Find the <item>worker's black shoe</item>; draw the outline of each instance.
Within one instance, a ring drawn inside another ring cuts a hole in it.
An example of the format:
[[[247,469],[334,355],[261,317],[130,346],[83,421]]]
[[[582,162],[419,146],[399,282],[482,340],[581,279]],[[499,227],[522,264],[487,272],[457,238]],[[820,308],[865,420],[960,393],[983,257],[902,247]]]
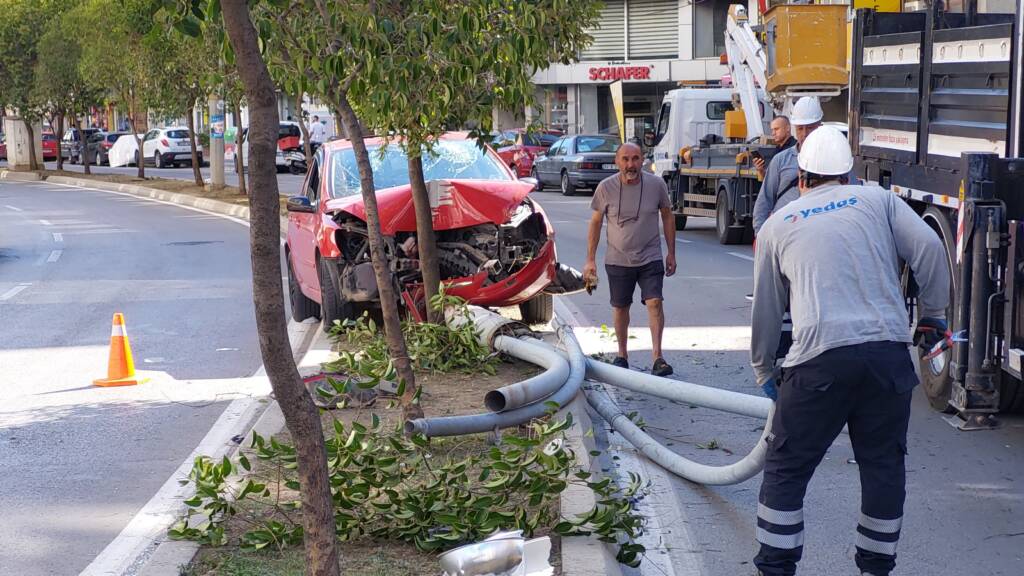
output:
[[[656,376],[664,377],[673,374],[673,369],[664,359],[659,357],[655,361],[652,367],[651,373]]]
[[[628,369],[629,367],[627,359],[618,355],[612,362],[612,365],[618,367]]]

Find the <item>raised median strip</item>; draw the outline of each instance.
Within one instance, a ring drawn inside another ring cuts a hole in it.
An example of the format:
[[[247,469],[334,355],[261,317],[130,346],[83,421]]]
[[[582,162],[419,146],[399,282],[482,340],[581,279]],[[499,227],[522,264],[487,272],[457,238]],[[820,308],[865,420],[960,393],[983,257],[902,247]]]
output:
[[[21,182],[34,182],[44,180],[43,176],[37,172],[26,171],[28,172],[8,170],[0,170],[0,180],[7,180]]]

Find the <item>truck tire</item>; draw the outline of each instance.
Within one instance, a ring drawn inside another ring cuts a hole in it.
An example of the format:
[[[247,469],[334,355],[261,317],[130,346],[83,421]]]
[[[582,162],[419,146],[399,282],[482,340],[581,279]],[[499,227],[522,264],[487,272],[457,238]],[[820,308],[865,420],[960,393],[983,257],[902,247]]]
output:
[[[327,268],[328,264],[322,260],[318,260],[318,271],[321,293],[321,314],[322,328],[324,332],[330,333],[336,321],[342,322],[348,319],[356,319],[356,314],[353,304],[343,299],[337,291],[331,279],[330,274]]]
[[[684,214],[675,213],[675,229],[678,231],[684,231],[687,223],[687,216]]]
[[[953,411],[948,402],[950,397],[952,381],[950,366],[952,359],[952,350],[947,351],[932,361],[924,360],[922,351],[915,348],[918,359],[921,385],[933,409],[941,412],[952,413]],[[945,314],[950,324],[955,316],[955,304],[958,292],[957,281],[957,274],[953,272],[955,268],[955,234],[947,216],[943,211],[930,205],[921,216],[936,232],[942,241],[951,274],[950,285],[950,302]]]
[[[523,322],[529,325],[549,323],[553,316],[553,299],[552,295],[544,293],[540,293],[527,301],[519,304],[520,313]]]
[[[315,301],[311,300],[303,294],[294,273],[290,257],[290,253],[286,252],[286,257],[291,314],[294,321],[301,322],[311,317],[319,319],[320,313],[320,308]]]
[[[727,245],[732,245],[741,243],[743,239],[744,231],[742,227],[733,226],[733,213],[728,206],[727,192],[723,190],[718,193],[716,204],[716,231],[720,244]]]

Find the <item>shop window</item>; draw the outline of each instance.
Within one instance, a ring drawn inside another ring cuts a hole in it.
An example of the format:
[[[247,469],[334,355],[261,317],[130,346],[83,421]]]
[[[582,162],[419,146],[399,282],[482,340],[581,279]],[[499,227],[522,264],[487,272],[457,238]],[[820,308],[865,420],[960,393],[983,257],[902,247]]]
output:
[[[694,56],[700,58],[718,57],[725,52],[724,37],[728,15],[728,9],[733,0],[704,0],[706,1],[693,3],[694,15]]]
[[[544,115],[546,128],[558,130],[566,133],[568,126],[568,87],[564,86],[560,86],[552,89],[545,89],[544,94],[543,104],[544,110]]]

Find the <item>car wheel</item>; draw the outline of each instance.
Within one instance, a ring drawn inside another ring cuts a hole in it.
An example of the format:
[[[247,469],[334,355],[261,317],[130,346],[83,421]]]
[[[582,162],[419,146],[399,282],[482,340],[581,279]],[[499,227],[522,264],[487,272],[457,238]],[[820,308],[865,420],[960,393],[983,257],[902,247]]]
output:
[[[575,191],[567,172],[562,172],[560,182],[561,192],[563,196],[574,196]]]
[[[302,293],[300,286],[295,275],[291,261],[290,254],[286,253],[287,271],[291,313],[293,319],[297,322],[301,322],[311,317],[319,318],[320,314],[320,308],[315,301],[311,300]]]
[[[549,323],[553,316],[553,299],[552,295],[544,293],[540,293],[529,300],[519,305],[520,312],[523,322],[529,325]]]
[[[537,182],[536,190],[540,191],[544,191],[544,185],[540,178],[538,172],[534,166],[531,170],[531,177],[534,178]]]
[[[318,263],[319,278],[321,293],[321,314],[322,328],[324,332],[330,333],[336,321],[341,322],[347,319],[355,319],[356,316],[353,305],[338,294],[330,277],[326,262],[321,259]]]
[[[154,151],[154,163],[155,167],[161,169],[165,167],[163,162],[162,157],[159,151]]]

